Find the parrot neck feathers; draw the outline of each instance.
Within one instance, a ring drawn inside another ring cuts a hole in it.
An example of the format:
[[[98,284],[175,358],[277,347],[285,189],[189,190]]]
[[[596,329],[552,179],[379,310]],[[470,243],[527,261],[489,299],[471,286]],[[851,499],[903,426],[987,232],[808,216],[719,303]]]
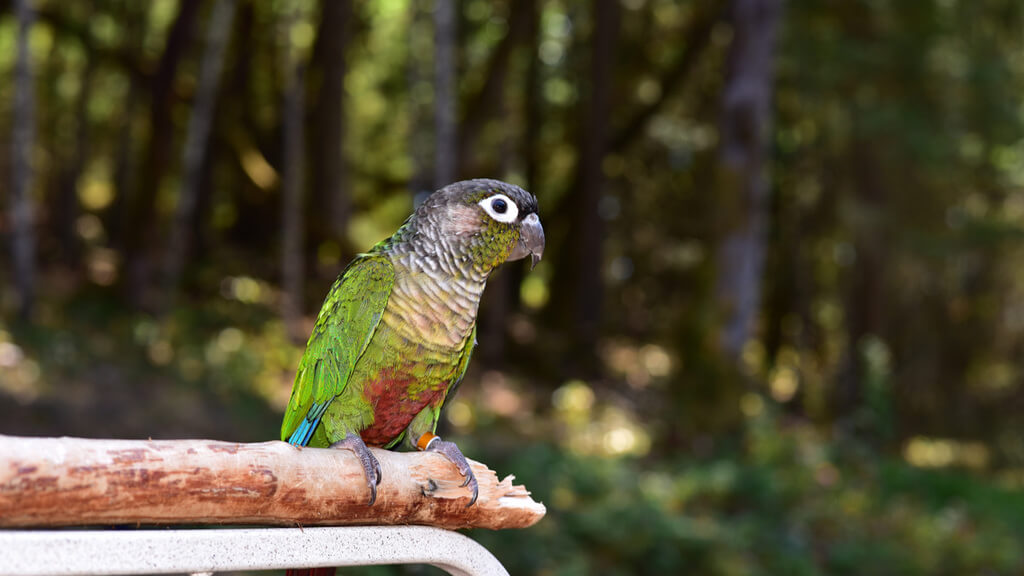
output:
[[[387,243],[386,251],[392,255],[394,262],[410,271],[426,273],[437,281],[465,284],[478,284],[481,292],[491,271],[484,262],[476,262],[466,250],[464,236],[453,236],[441,234],[435,226],[417,226],[415,222],[407,222]]]

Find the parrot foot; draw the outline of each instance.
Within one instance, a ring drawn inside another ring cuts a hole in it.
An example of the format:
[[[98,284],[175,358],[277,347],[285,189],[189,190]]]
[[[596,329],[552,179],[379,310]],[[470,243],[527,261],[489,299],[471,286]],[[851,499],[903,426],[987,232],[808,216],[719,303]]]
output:
[[[346,449],[352,451],[358,458],[363,468],[368,486],[371,493],[368,506],[372,506],[375,503],[377,495],[377,487],[380,483],[382,478],[381,468],[379,462],[376,458],[370,451],[362,439],[358,434],[348,433],[343,439],[330,445],[331,448],[340,449]]]
[[[428,439],[425,434],[420,440],[426,446],[421,448],[425,451],[432,451],[437,452],[445,456],[456,465],[459,472],[465,479],[461,486],[469,486],[472,493],[472,497],[466,508],[470,507],[477,501],[479,489],[477,480],[467,460],[455,443],[442,440],[438,437],[431,434]]]

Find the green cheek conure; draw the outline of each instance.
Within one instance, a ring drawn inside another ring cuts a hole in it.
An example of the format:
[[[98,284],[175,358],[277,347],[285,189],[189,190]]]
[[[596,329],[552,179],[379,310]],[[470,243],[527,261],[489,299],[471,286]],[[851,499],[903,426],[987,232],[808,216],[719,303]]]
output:
[[[297,372],[291,396],[282,424],[281,437],[293,445],[344,448],[355,452],[365,472],[372,506],[381,477],[381,467],[366,445],[390,448],[404,441],[407,446],[442,453],[456,465],[472,492],[471,505],[476,501],[479,486],[467,461],[457,446],[434,435],[442,407],[462,379],[476,341],[476,312],[489,274],[502,263],[531,256],[535,265],[545,248],[536,197],[519,187],[495,180],[480,179],[454,183],[432,194],[393,235],[354,259],[334,283],[320,311]]]

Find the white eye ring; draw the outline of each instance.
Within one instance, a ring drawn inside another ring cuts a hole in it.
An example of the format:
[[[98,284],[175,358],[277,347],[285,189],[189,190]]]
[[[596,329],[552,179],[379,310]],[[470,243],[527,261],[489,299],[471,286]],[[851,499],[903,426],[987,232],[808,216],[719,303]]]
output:
[[[488,197],[482,200],[478,203],[490,217],[499,222],[506,223],[514,223],[518,217],[518,206],[508,196],[499,193]],[[504,202],[504,211],[498,211],[502,206]]]

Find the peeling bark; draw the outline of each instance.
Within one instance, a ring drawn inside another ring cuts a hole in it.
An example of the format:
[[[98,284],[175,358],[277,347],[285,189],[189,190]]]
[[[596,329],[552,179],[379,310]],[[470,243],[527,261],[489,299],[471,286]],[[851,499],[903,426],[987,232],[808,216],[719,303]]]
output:
[[[437,453],[399,453],[371,448],[381,465],[383,478],[375,505],[367,507],[368,491],[360,461],[348,450],[300,448],[281,442],[242,444],[205,440],[102,440],[71,438],[27,438],[0,436],[0,528],[121,524],[252,524],[289,526],[422,524],[446,528],[525,528],[541,520],[546,508],[532,499],[525,487],[513,485],[511,476],[499,481],[495,473],[480,463],[469,461],[479,482],[479,499],[467,508],[470,494],[453,464]]]

